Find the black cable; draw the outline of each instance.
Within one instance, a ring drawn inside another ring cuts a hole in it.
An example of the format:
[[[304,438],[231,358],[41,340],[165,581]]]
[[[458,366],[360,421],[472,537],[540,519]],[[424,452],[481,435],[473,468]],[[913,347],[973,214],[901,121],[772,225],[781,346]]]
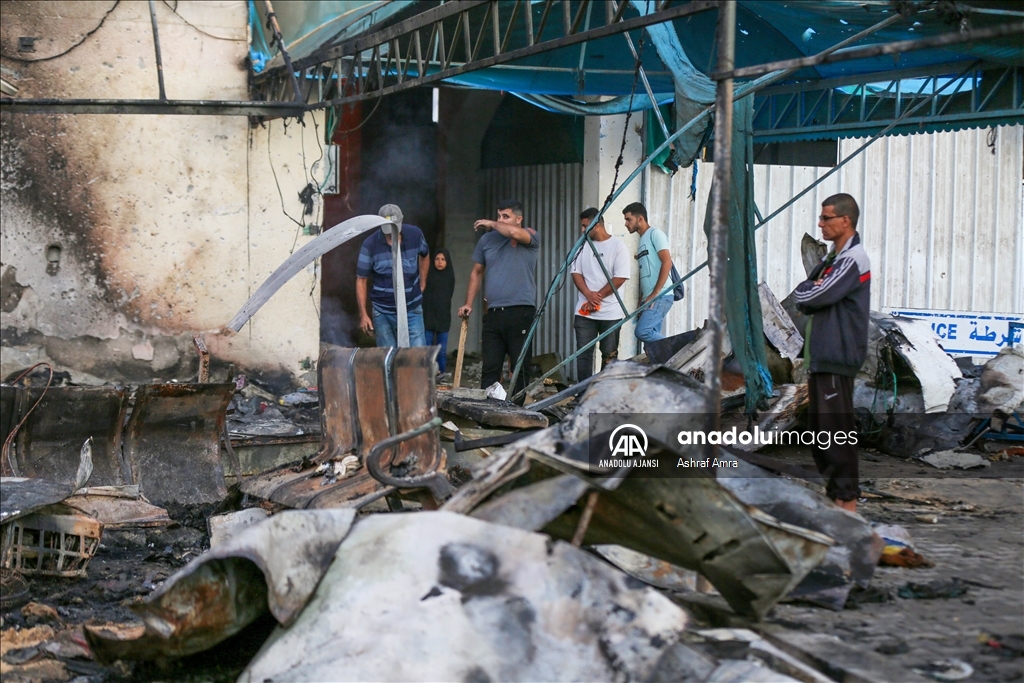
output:
[[[215,39],[236,42],[246,40],[242,38],[233,38],[214,35],[203,30],[193,24],[183,17],[177,10],[178,1],[176,0],[173,8],[167,0],[162,0],[165,5],[186,24],[198,32],[211,38]]]
[[[281,188],[272,159],[270,147],[271,133],[271,126],[267,126],[268,136],[268,160],[275,182],[278,191],[281,204],[282,212],[286,217],[302,229],[303,224],[289,215],[286,210]]]
[[[383,98],[383,92],[378,98],[372,110],[363,120],[363,121],[351,129],[340,131],[343,136],[358,130],[369,121],[379,106]]]
[[[115,0],[114,4],[109,8],[96,26],[91,30],[82,36],[81,40],[71,46],[64,51],[58,54],[46,57],[35,59],[27,59],[0,53],[1,57],[23,63],[31,63],[49,61],[65,55],[71,52],[102,27],[108,17],[119,4],[121,0]]]

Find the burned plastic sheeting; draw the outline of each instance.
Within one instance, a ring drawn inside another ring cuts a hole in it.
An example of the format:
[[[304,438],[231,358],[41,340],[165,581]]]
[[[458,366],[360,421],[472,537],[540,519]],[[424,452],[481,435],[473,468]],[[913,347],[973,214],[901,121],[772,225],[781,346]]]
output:
[[[835,541],[825,554],[823,560],[814,568],[789,592],[788,597],[805,601],[836,610],[842,610],[852,586],[868,587],[885,544],[873,531],[869,523],[857,514],[844,511],[822,495],[797,482],[773,475],[763,468],[740,460],[738,469],[719,470],[718,482],[746,504],[757,507],[780,521],[827,535]]]
[[[445,512],[423,512],[412,515],[376,515],[361,520],[347,537],[309,604],[291,627],[277,629],[240,677],[239,682],[278,680],[528,681],[551,680],[651,680],[666,652],[676,644],[688,621],[684,612],[665,597],[584,552],[541,535],[492,524]]]
[[[100,661],[123,659],[153,659],[165,656],[181,656],[208,649],[239,631],[268,610],[283,625],[290,624],[306,604],[353,523],[355,512],[351,510],[324,510],[320,511],[285,511],[245,530],[216,548],[195,559],[171,577],[143,603],[133,607],[145,623],[145,632],[133,640],[123,640],[100,629],[86,629],[86,635],[93,652]]]
[[[59,503],[72,495],[75,485],[43,479],[16,477],[1,477],[0,482],[0,523],[5,523],[31,513],[47,506]]]

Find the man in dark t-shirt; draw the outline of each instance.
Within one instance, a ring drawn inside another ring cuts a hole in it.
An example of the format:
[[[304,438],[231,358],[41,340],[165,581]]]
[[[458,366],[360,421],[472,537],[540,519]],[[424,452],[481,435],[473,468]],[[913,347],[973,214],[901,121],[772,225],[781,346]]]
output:
[[[387,224],[365,239],[360,249],[357,266],[356,290],[360,316],[360,327],[366,333],[375,333],[377,346],[397,346],[397,308],[393,276],[392,235],[385,232],[384,228],[394,229],[391,224]],[[425,346],[426,342],[421,303],[429,266],[429,250],[421,230],[413,225],[402,223],[401,209],[394,205],[387,205],[381,209],[381,215],[395,216],[395,223],[402,225],[398,237],[400,246],[410,346]],[[368,291],[368,281],[372,277],[372,290]]]

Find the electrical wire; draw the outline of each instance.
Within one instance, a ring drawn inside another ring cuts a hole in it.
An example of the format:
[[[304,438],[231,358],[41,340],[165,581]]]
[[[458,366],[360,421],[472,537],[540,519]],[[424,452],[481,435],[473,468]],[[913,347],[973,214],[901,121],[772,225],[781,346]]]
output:
[[[300,228],[304,225],[299,221],[293,218],[286,210],[283,194],[272,158],[270,146],[271,136],[271,126],[267,125],[268,139],[267,143],[268,153],[268,163],[270,166],[278,192],[281,204],[281,209],[283,214]]]
[[[115,0],[114,4],[109,8],[96,26],[87,33],[83,35],[81,39],[62,52],[51,56],[34,59],[28,59],[4,54],[0,53],[3,58],[23,63],[31,63],[49,61],[64,56],[82,44],[91,36],[102,27],[109,16],[120,3],[120,0]]]
[[[20,374],[11,384],[16,384],[22,379],[28,375],[37,367],[44,366],[49,370],[49,376],[46,384],[39,397],[33,405],[25,414],[15,427],[11,431],[3,443],[2,450],[3,461],[8,463],[11,473],[15,476],[21,476],[18,468],[11,454],[10,448],[19,430],[42,400],[52,383],[54,375],[54,371],[51,365],[46,362],[39,362],[29,368]]]
[[[234,38],[214,35],[194,25],[182,16],[177,10],[178,2],[175,0],[174,6],[172,7],[168,0],[162,0],[165,5],[187,25],[202,34],[214,39],[235,42],[241,42],[246,40],[243,38]]]
[[[383,98],[383,92],[378,98],[372,110],[359,124],[352,128],[347,130],[342,130],[340,134],[345,135],[354,132],[358,130],[369,121],[376,111],[380,104]]]

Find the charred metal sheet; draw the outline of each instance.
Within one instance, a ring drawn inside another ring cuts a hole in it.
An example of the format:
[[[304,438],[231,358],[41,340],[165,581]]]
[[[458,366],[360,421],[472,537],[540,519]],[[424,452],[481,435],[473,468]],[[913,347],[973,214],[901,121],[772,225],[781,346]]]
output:
[[[74,485],[45,479],[34,479],[19,477],[1,477],[0,482],[0,524],[13,520],[47,506],[59,503],[69,497],[73,493]]]
[[[571,475],[560,475],[539,482],[518,488],[473,510],[471,516],[478,519],[530,531],[537,531],[545,527],[575,503],[588,488],[587,482]]]
[[[789,598],[809,602],[835,610],[841,610],[853,585],[868,587],[884,547],[884,541],[875,534],[870,525],[859,515],[842,510],[822,495],[795,482],[773,475],[766,470],[753,464],[740,460],[738,470],[732,469],[727,476],[719,476],[719,482],[746,504],[755,506],[781,521],[825,534],[835,540],[835,545],[829,548],[823,559],[789,594]]]
[[[268,680],[455,681],[652,680],[665,652],[677,643],[688,621],[685,613],[663,596],[586,553],[544,536],[444,512],[422,512],[412,515],[373,515],[361,520],[343,542],[312,599],[292,626],[276,630],[238,680],[249,683]]]
[[[387,451],[424,435],[432,434],[436,435],[442,419],[435,417],[430,421],[412,430],[389,438],[375,445],[365,459],[366,468],[374,479],[385,485],[400,489],[427,488],[438,502],[451,496],[454,491],[444,472],[434,469],[422,474],[400,474],[395,471],[407,467],[406,463],[416,464],[416,460],[409,459],[418,457],[414,454],[397,464],[392,460],[392,467],[383,466]]]
[[[393,435],[409,432],[429,422],[438,416],[436,404],[436,378],[437,372],[436,357],[440,349],[437,345],[404,349],[394,357],[391,376],[394,395],[393,400],[396,410]],[[436,470],[441,452],[439,430],[433,429],[398,444],[392,463],[406,463],[415,464],[415,470],[423,472]]]
[[[63,505],[76,509],[102,522],[105,529],[110,530],[126,528],[137,528],[169,526],[172,522],[166,510],[142,500],[137,493],[133,495],[123,490],[136,487],[92,487],[87,489],[82,489],[63,501]]]
[[[624,572],[648,584],[665,589],[679,592],[696,590],[698,576],[695,571],[676,566],[662,560],[638,553],[618,545],[594,545],[591,549]]]
[[[525,456],[585,481],[600,492],[583,541],[584,545],[615,544],[700,573],[710,580],[736,612],[761,617],[807,575],[822,559],[833,541],[824,534],[787,524],[752,506],[745,504],[713,477],[647,480],[629,469],[595,480],[589,467],[590,415],[596,413],[676,413],[700,422],[704,388],[685,375],[666,368],[653,368],[625,362],[611,366],[588,388],[579,406],[558,425],[530,436],[494,455],[497,460],[512,461]],[[536,524],[551,517],[543,531],[561,539],[573,538],[583,513],[582,487],[569,479],[559,478],[557,483],[543,483],[510,492],[480,508],[491,521]],[[701,457],[699,448],[678,445],[668,424],[659,432],[656,425],[646,434],[652,444],[647,457]],[[492,490],[512,481],[495,462]]]
[[[756,508],[744,505],[711,478],[647,479],[629,476],[613,491],[601,493],[583,541],[585,545],[616,544],[698,572],[709,580],[737,613],[761,617],[803,579],[822,559],[832,543],[831,538],[815,532],[782,523]],[[582,513],[582,505],[577,503],[543,530],[559,538],[572,538]]]
[[[220,455],[220,441],[224,428],[227,406],[235,390],[234,383],[218,384],[171,384],[145,385],[139,389],[127,429],[125,453],[133,478],[146,498],[159,505],[170,503],[193,504],[218,502],[227,495]]]
[[[377,443],[399,433],[396,423],[395,388],[393,380],[393,359],[398,350],[393,347],[379,347],[357,350],[353,366],[353,375],[355,387],[355,404],[358,409],[361,438],[359,449],[364,452]]]
[[[91,437],[93,472],[91,482],[95,485],[116,485],[126,483],[121,457],[122,428],[127,405],[126,390],[121,387],[100,386],[96,387],[52,387],[45,389],[32,387],[19,390],[18,415],[25,415],[38,399],[39,405],[29,415],[16,436],[18,470],[25,477],[40,477],[74,484],[79,467],[82,444]]]
[[[269,609],[280,624],[289,625],[306,604],[351,526],[355,516],[352,510],[286,511],[248,528],[191,562],[171,577],[141,604],[133,608],[145,622],[145,630],[137,639],[123,640],[100,629],[86,628],[86,636],[97,659],[106,662],[122,659],[152,659],[190,654],[208,649],[239,631]]]

